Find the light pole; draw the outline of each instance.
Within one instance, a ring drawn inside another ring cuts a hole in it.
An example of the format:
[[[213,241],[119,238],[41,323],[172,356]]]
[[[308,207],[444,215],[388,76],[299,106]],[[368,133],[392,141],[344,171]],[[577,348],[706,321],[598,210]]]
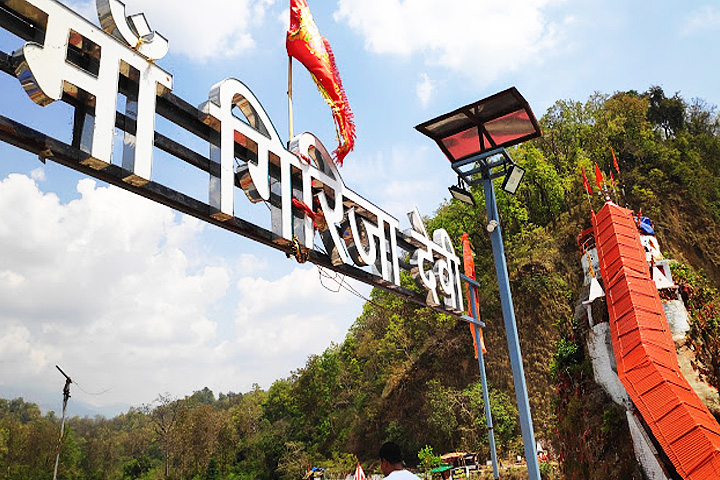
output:
[[[506,90],[428,121],[414,128],[433,139],[450,161],[452,169],[458,174],[459,186],[451,189],[452,196],[462,200],[462,185],[483,185],[488,220],[487,229],[490,236],[515,389],[529,479],[540,480],[536,446],[513,304],[495,195],[493,179],[504,177],[503,188],[510,193],[515,193],[525,171],[514,163],[505,148],[541,136],[541,132],[530,106],[513,86]]]

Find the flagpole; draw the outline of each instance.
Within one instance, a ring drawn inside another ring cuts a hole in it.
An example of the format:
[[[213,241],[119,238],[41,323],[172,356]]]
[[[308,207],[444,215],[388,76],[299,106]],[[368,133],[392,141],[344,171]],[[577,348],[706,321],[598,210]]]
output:
[[[289,121],[288,126],[289,130],[288,145],[288,149],[291,141],[293,137],[293,114],[292,93],[293,95],[292,86],[292,56],[288,55],[288,88],[287,92],[288,96],[288,111]]]
[[[618,184],[620,188],[624,203],[626,208],[630,208],[627,202],[626,196],[624,188],[624,181],[623,183],[620,171],[618,162],[613,149],[612,146],[610,147],[611,151],[613,160],[613,164],[618,175]]]
[[[591,197],[592,193],[592,190],[587,179],[586,172],[585,174],[584,168],[581,168],[581,170],[583,178],[583,186],[587,197],[588,203],[590,208],[594,215],[594,210],[593,210]]]

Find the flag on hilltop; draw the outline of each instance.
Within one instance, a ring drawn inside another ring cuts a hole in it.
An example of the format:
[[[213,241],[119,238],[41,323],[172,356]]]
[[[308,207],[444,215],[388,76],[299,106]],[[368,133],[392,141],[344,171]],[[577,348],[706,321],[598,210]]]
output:
[[[598,187],[599,190],[602,190],[602,185],[604,181],[604,179],[603,175],[596,162],[595,167],[596,183]]]
[[[583,167],[581,168],[583,180],[583,185],[588,194],[592,196],[593,192],[590,185]]]
[[[614,148],[610,147],[611,149],[613,164],[617,173],[620,174],[618,163],[613,149]]]
[[[295,58],[307,68],[322,95],[331,108],[339,144],[337,148],[333,153],[335,163],[341,166],[345,157],[354,147],[355,135],[355,126],[353,120],[353,115],[346,96],[329,42],[321,35],[315,23],[306,0],[290,0],[290,28],[287,33],[286,42],[286,48],[289,56]]]

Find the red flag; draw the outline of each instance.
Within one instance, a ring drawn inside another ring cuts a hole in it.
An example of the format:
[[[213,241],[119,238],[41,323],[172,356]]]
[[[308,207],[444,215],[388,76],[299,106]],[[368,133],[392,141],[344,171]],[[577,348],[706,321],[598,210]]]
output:
[[[582,174],[583,178],[583,185],[588,194],[592,196],[593,192],[590,185],[583,167],[581,167]]]
[[[614,151],[612,147],[610,147],[611,149],[612,156],[613,160],[613,164],[618,174],[620,173],[618,164]]]
[[[331,108],[339,143],[338,147],[333,153],[335,163],[341,167],[344,157],[354,148],[355,134],[355,127],[352,114],[339,74],[329,42],[321,35],[313,19],[306,0],[290,0],[290,28],[287,33],[286,42],[286,48],[289,56],[294,57],[308,69],[320,92]]]
[[[596,183],[598,187],[598,189],[602,190],[602,185],[604,181],[604,178],[602,173],[597,164],[598,163],[595,163],[595,167]]]
[[[366,477],[362,468],[360,464],[358,462],[353,479],[354,480],[366,480]]]
[[[610,175],[613,188],[615,188],[615,179],[613,174],[611,170],[610,173]]]
[[[315,214],[309,206],[303,202],[294,197],[292,199],[292,205],[297,208],[303,211],[311,220],[315,220]]]
[[[323,231],[327,228],[327,222],[325,218],[324,214],[321,209],[316,210],[318,211],[313,211],[308,205],[294,197],[292,199],[292,205],[297,208],[304,212],[313,222],[315,229]]]
[[[464,274],[471,279],[475,279],[475,267],[469,240],[469,237],[467,233],[463,233],[461,238],[463,250]]]

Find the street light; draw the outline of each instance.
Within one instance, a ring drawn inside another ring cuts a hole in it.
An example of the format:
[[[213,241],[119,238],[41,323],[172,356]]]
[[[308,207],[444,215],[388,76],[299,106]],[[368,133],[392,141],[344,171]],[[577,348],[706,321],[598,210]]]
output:
[[[466,187],[461,177],[458,177],[458,185],[453,185],[448,188],[453,198],[457,200],[470,205],[475,206],[475,202],[473,197],[470,191]]]
[[[530,410],[519,341],[495,196],[493,179],[505,177],[501,188],[512,194],[516,192],[525,171],[513,161],[505,148],[542,136],[542,132],[529,105],[514,86],[506,90],[423,123],[414,128],[434,140],[451,163],[451,168],[458,174],[459,183],[471,186],[483,184],[488,221],[487,230],[490,235],[508,345],[525,452],[530,480],[540,480],[535,438]],[[480,369],[484,371],[483,358],[479,355]],[[488,416],[488,399],[485,398],[486,412]],[[487,386],[483,385],[484,396],[487,396]],[[496,477],[498,469],[493,465]]]
[[[505,176],[502,186],[503,190],[511,194],[515,194],[521,182],[525,172],[525,170],[517,165],[513,163],[508,170],[508,172]]]

